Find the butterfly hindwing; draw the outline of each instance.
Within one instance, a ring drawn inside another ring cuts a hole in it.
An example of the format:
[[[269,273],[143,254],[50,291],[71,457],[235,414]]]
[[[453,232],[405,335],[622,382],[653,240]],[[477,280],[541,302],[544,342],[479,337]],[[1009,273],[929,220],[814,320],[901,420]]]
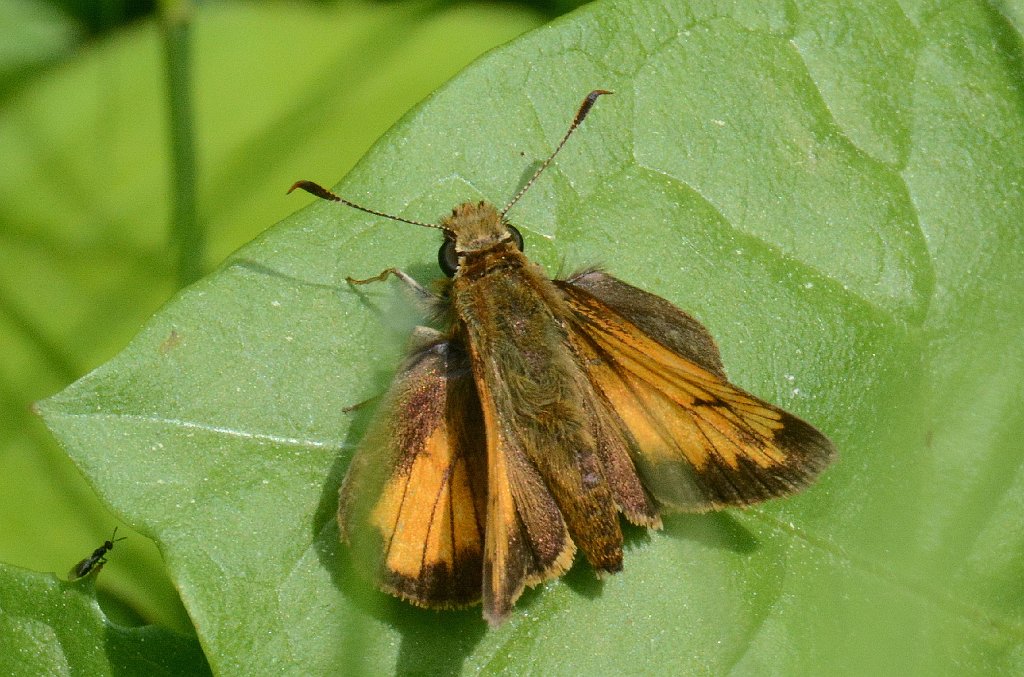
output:
[[[708,330],[694,318],[665,299],[623,282],[599,270],[590,269],[580,272],[565,281],[555,281],[561,288],[571,294],[583,290],[607,308],[636,326],[640,333],[651,337],[660,342],[670,350],[722,378],[726,377],[717,345]]]

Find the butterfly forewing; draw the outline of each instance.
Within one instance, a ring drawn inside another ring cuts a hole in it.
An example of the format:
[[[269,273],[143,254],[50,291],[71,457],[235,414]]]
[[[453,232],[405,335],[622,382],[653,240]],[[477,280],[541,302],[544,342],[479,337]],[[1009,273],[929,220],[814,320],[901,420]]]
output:
[[[483,378],[479,382],[487,442],[489,500],[487,513],[483,581],[483,598],[484,616],[493,624],[499,624],[509,613],[526,586],[559,576],[571,566],[575,550],[562,515],[538,471],[526,458],[520,446],[500,424],[488,384]]]
[[[633,460],[646,488],[662,506],[681,510],[702,511],[725,505],[743,505],[794,492],[811,482],[835,455],[833,444],[807,423],[727,382],[713,340],[701,325],[671,304],[594,270],[559,284],[575,317],[570,339],[588,370],[590,380],[629,439]],[[672,323],[663,323],[658,317],[672,316]]]

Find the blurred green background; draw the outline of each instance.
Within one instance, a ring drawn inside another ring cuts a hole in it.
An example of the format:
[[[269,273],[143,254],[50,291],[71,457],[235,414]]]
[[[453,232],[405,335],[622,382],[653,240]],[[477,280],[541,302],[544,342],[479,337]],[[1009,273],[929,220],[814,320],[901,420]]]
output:
[[[378,136],[412,106],[480,54],[580,3],[570,2],[251,2],[182,3],[7,0],[0,4],[0,166],[4,197],[0,206],[0,344],[3,357],[0,378],[0,560],[36,571],[64,573],[108,537],[116,524],[129,539],[119,543],[97,585],[128,619],[189,627],[154,545],[122,524],[104,508],[31,409],[34,402],[54,393],[115,355],[171,294],[253,237],[308,201],[284,193],[294,180],[308,176],[329,185],[340,179]]]

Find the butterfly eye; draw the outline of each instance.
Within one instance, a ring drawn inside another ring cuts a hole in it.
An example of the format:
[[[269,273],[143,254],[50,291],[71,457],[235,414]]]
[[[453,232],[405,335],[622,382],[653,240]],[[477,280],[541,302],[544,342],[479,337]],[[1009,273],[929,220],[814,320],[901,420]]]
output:
[[[449,277],[453,277],[458,268],[458,254],[457,254],[454,241],[446,239],[438,251],[438,264],[444,274]]]
[[[518,229],[511,225],[507,223],[507,227],[519,251],[523,252],[524,248],[524,240],[521,233]]]

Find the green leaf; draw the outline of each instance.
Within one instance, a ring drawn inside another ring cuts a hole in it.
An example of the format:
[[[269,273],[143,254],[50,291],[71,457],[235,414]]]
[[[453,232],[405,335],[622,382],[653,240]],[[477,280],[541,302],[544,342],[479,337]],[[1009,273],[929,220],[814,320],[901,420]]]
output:
[[[284,220],[163,308],[118,357],[42,405],[45,418],[84,474],[118,514],[158,541],[215,672],[335,672],[728,673],[1016,673],[1024,669],[1024,487],[1018,441],[1024,429],[1021,293],[1024,160],[1021,36],[1014,23],[987,5],[954,2],[946,12],[910,3],[735,3],[734,8],[649,0],[595,3],[480,59],[393,128],[337,189],[349,199],[410,218],[429,220],[467,198],[505,202],[562,135],[582,95],[596,86],[610,89],[550,170],[511,213],[527,238],[527,253],[553,271],[604,262],[612,273],[693,311],[719,339],[727,369],[737,383],[811,420],[835,439],[842,456],[820,483],[802,495],[744,511],[667,518],[664,532],[632,535],[623,573],[598,583],[585,565],[525,596],[507,625],[488,632],[477,609],[436,614],[387,598],[353,575],[334,522],[338,485],[367,417],[342,410],[381,392],[394,369],[414,314],[386,284],[356,292],[343,283],[396,265],[429,280],[438,234],[319,202]]]
[[[0,606],[0,669],[5,675],[87,674],[101,677],[105,675],[196,675],[209,674],[202,651],[195,637],[183,636],[155,626],[126,627],[111,621],[97,602],[94,587],[95,575],[68,583],[51,574],[42,574],[0,564],[0,589],[5,590]]]

